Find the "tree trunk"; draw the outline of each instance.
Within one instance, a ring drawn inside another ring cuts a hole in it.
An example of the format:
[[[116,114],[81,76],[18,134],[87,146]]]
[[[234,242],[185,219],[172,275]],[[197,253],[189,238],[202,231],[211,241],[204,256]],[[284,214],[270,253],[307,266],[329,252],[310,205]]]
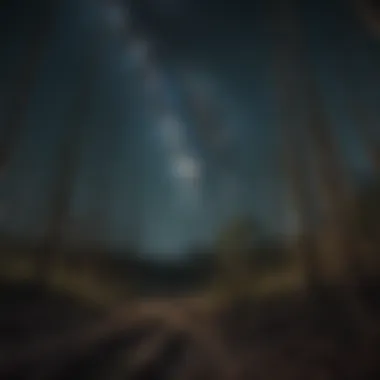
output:
[[[380,142],[375,132],[377,128],[378,123],[373,114],[368,109],[364,100],[360,98],[359,94],[366,90],[362,87],[356,88],[350,83],[348,78],[346,77],[343,83],[347,100],[347,108],[351,114],[352,120],[356,124],[356,129],[363,144],[372,167],[373,172],[377,178],[380,178]]]
[[[360,67],[356,67],[355,63],[358,59],[357,54],[352,47],[363,43],[360,39],[356,32],[351,35],[339,35],[340,39],[338,42],[342,50],[339,51],[341,58],[335,61],[335,70],[334,74],[341,80],[345,95],[345,106],[352,120],[356,125],[356,130],[366,149],[368,157],[371,162],[374,173],[380,177],[380,142],[376,133],[377,121],[373,111],[371,113],[370,106],[363,96],[366,93],[368,82],[364,81],[362,77],[356,78],[355,68],[359,71]],[[374,59],[370,53],[366,59],[370,61]],[[374,81],[378,80],[380,76],[376,75],[372,80]],[[360,2],[366,3],[361,0]]]
[[[330,259],[325,269],[331,269],[331,273],[327,273],[327,280],[336,290],[336,301],[341,306],[346,318],[350,323],[351,331],[359,338],[367,334],[373,326],[359,293],[357,273],[357,256],[358,240],[352,227],[353,191],[344,172],[340,157],[324,112],[324,106],[311,68],[311,64],[306,53],[302,53],[301,71],[300,75],[303,79],[305,97],[308,101],[309,118],[307,122],[307,129],[312,143],[315,160],[316,175],[319,181],[319,195],[322,206],[322,216],[326,233],[322,231],[321,252],[325,257],[334,258],[333,263]]]
[[[313,145],[313,149],[315,156],[316,173],[319,180],[319,194],[322,202],[324,222],[321,242],[321,251],[328,264],[325,268],[327,272],[326,280],[336,291],[335,302],[339,304],[351,331],[357,339],[367,338],[374,324],[360,295],[357,271],[357,257],[358,241],[355,231],[352,227],[352,214],[353,206],[350,200],[352,193],[347,185],[332,136],[328,127],[316,86],[309,73],[305,79],[305,89],[306,95],[309,100],[310,114],[308,128]]]
[[[17,144],[18,138],[26,118],[27,109],[31,93],[36,80],[36,74],[43,58],[47,45],[48,41],[52,34],[52,29],[54,25],[57,11],[58,5],[53,2],[46,2],[41,19],[37,21],[38,25],[32,33],[35,34],[29,44],[25,56],[22,71],[18,77],[11,90],[10,98],[4,122],[5,126],[2,139],[0,142],[0,171],[5,170],[14,149]]]
[[[305,44],[300,40],[301,32],[299,25],[299,20],[291,19],[292,14],[297,2],[291,4],[287,3],[287,9],[282,9],[282,16],[288,19],[288,27],[293,31],[292,35],[293,39],[292,45],[288,46],[287,54],[298,58],[297,74],[303,95],[307,100],[307,106],[309,117],[306,122],[315,161],[316,176],[319,181],[319,195],[323,208],[323,213],[327,220],[334,246],[334,251],[330,254],[336,258],[337,265],[333,274],[334,282],[338,282],[336,297],[332,297],[334,304],[340,304],[345,314],[345,318],[349,323],[351,332],[360,333],[367,331],[366,324],[368,320],[362,304],[355,290],[355,281],[352,276],[351,267],[353,257],[346,222],[348,214],[348,201],[350,192],[343,174],[335,144],[330,133],[323,110],[323,105],[321,101],[317,87],[312,74],[310,62],[305,50]],[[325,253],[324,245],[325,241],[321,241],[321,253]],[[331,298],[331,292],[327,298]],[[285,98],[290,96],[286,93]]]
[[[355,124],[356,130],[364,147],[372,169],[373,174],[375,175],[376,179],[380,178],[380,141],[378,141],[375,131],[377,122],[363,99],[362,100],[359,94],[366,90],[360,86],[356,89],[351,80],[347,75],[342,79],[346,99],[346,108],[350,114],[352,120]],[[360,220],[360,211],[357,207],[357,194],[351,194],[351,214],[347,219],[351,224],[351,237],[356,239],[355,246],[357,250],[355,257],[355,262],[352,263],[359,271],[363,269],[363,256],[361,250],[358,246],[364,243],[369,243],[363,234],[358,227],[358,223]],[[345,56],[346,58],[350,56],[349,52]],[[351,61],[350,59],[345,61]]]
[[[90,111],[92,96],[92,86],[96,73],[98,57],[98,48],[94,44],[95,41],[91,41],[89,49],[89,57],[85,62],[88,66],[83,67],[82,80],[74,99],[74,107],[72,117],[69,117],[66,129],[59,150],[59,154],[57,176],[53,184],[51,204],[51,211],[46,238],[43,244],[42,250],[39,252],[37,266],[37,279],[46,285],[49,280],[54,265],[60,261],[59,250],[61,249],[64,229],[68,221],[73,192],[77,179],[81,154],[85,136],[85,124],[87,116]]]
[[[315,243],[312,237],[312,222],[316,212],[313,208],[307,176],[301,163],[305,158],[299,156],[299,144],[304,142],[296,125],[298,121],[297,112],[300,98],[299,85],[296,74],[298,47],[299,41],[294,21],[293,5],[288,2],[275,2],[276,12],[274,31],[276,31],[275,68],[276,85],[280,110],[280,129],[283,151],[283,160],[292,198],[292,202],[298,218],[299,228],[299,237],[294,252],[297,267],[303,274],[305,284],[308,291],[313,293],[315,288],[318,284],[318,263]]]

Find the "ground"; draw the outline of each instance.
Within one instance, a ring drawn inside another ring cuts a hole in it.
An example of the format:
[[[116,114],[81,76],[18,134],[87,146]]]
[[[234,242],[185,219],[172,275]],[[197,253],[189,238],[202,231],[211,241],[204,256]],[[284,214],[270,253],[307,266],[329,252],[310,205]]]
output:
[[[312,304],[298,297],[258,301],[227,302],[216,306],[200,298],[184,297],[136,300],[105,309],[95,308],[58,293],[53,294],[28,284],[2,285],[0,293],[1,308],[0,315],[1,353],[0,378],[29,379],[202,379],[293,379],[380,379],[380,341],[375,326],[370,337],[359,340],[349,335],[350,329],[344,324],[345,318],[337,307]]]

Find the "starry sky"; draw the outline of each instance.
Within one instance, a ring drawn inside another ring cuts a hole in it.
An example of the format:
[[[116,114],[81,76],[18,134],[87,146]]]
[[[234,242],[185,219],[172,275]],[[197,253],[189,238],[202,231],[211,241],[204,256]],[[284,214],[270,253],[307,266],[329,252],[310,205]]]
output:
[[[219,231],[227,222],[242,215],[252,216],[272,234],[290,233],[293,224],[281,164],[281,143],[278,131],[278,106],[274,89],[273,70],[274,33],[270,27],[270,7],[263,1],[146,0],[123,2],[100,0],[61,0],[53,10],[52,23],[44,34],[42,49],[14,148],[0,179],[0,226],[3,231],[24,236],[44,237],[52,201],[52,189],[60,168],[60,150],[69,125],[75,125],[82,139],[78,156],[70,208],[65,220],[65,239],[75,243],[92,241],[118,248],[134,246],[149,255],[164,257],[183,257],[193,245],[213,242]],[[372,37],[349,7],[339,0],[308,1],[301,14],[304,38],[326,109],[350,176],[356,179],[365,177],[369,171],[369,163],[349,111],[345,82],[349,82],[372,121],[379,119],[380,80],[379,75],[380,43]],[[0,132],[5,131],[12,95],[23,71],[28,64],[30,47],[35,45],[35,31],[44,26],[47,1],[2,1],[0,17]],[[219,129],[207,135],[190,104],[201,96],[205,97],[216,118]],[[165,112],[157,111],[162,102]]]

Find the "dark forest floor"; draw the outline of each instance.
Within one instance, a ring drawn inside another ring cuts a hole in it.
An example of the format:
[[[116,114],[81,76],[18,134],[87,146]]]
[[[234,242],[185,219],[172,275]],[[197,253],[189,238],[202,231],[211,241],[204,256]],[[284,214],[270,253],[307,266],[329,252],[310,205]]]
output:
[[[380,337],[376,326],[365,339],[358,340],[353,337],[344,312],[335,304],[320,303],[312,308],[309,302],[293,299],[285,299],[262,302],[243,302],[225,306],[216,312],[198,310],[190,305],[186,306],[177,300],[153,301],[144,301],[143,309],[149,311],[132,320],[128,318],[128,307],[116,312],[112,318],[105,319],[105,313],[78,303],[63,295],[50,294],[30,285],[7,286],[2,284],[0,288],[0,379],[162,379],[269,379],[273,380],[300,379],[380,379]],[[372,315],[377,315],[378,286],[375,282],[363,289],[370,300]],[[102,327],[88,334],[89,327],[104,323]],[[58,343],[61,336],[66,337],[69,344]],[[161,314],[152,312],[155,308],[160,310]],[[81,339],[86,334],[92,338]]]

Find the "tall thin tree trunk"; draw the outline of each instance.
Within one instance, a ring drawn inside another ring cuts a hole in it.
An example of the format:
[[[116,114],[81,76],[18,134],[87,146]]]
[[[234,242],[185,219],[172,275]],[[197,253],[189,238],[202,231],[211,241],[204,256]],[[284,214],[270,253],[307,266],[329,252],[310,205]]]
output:
[[[298,45],[299,43],[294,21],[295,16],[293,7],[296,5],[289,2],[275,2],[276,12],[274,30],[276,31],[275,70],[276,84],[280,109],[280,129],[283,148],[283,160],[291,193],[294,208],[298,217],[299,229],[299,238],[294,249],[295,259],[303,275],[306,287],[309,291],[313,292],[318,282],[318,261],[315,243],[312,238],[312,221],[315,215],[312,203],[308,179],[301,163],[305,158],[299,156],[299,143],[303,143],[296,125],[299,120],[297,115],[300,96],[296,70],[297,64]]]
[[[93,82],[95,77],[98,51],[93,41],[88,48],[90,53],[88,58],[85,63],[78,91],[75,95],[74,100],[74,107],[72,117],[69,117],[66,129],[59,150],[59,154],[57,176],[53,184],[51,207],[51,212],[45,240],[42,249],[39,253],[37,267],[37,280],[41,280],[44,285],[48,282],[51,271],[54,266],[60,259],[59,252],[62,247],[64,230],[67,223],[72,201],[73,191],[78,177],[79,163],[85,136],[85,128],[87,116],[91,110]]]
[[[299,1],[287,2],[278,9],[280,19],[288,19],[282,22],[290,31],[289,43],[281,41],[283,50],[282,56],[288,56],[290,61],[289,67],[293,66],[298,72],[293,74],[299,79],[283,85],[283,101],[288,103],[287,109],[294,110],[298,104],[289,104],[294,96],[303,97],[307,99],[308,114],[307,127],[306,131],[312,145],[315,162],[316,173],[319,180],[319,193],[324,213],[328,219],[332,220],[332,224],[337,228],[342,224],[334,222],[344,219],[350,192],[342,167],[336,147],[327,124],[327,120],[315,81],[306,55],[304,43],[301,38],[300,22],[295,13],[296,7],[303,4]],[[287,128],[285,136],[293,133],[292,141],[296,138],[296,133]],[[298,89],[294,95],[292,88]],[[289,151],[294,150],[290,145]],[[299,179],[292,182],[301,182]]]
[[[307,84],[305,89],[310,107],[310,116],[308,127],[314,150],[315,158],[316,173],[319,180],[319,194],[324,208],[323,212],[324,222],[320,243],[321,252],[329,265],[325,267],[326,280],[337,290],[335,300],[342,308],[349,328],[357,339],[367,339],[372,330],[373,322],[360,295],[357,273],[357,255],[358,241],[351,224],[352,212],[352,204],[350,200],[350,190],[345,181],[334,141],[330,133],[316,86],[310,77],[304,80]]]
[[[321,246],[321,252],[330,258],[335,258],[334,262],[329,261],[331,273],[327,273],[327,278],[337,289],[336,297],[345,312],[345,316],[350,323],[351,331],[356,334],[357,338],[367,337],[372,325],[372,321],[360,296],[356,269],[357,265],[357,240],[351,224],[353,191],[344,171],[340,156],[324,111],[324,107],[307,52],[301,52],[301,70],[300,74],[303,80],[305,97],[308,103],[309,118],[307,122],[307,127],[315,157],[315,164],[316,174],[319,181],[319,194],[321,201],[325,232],[322,233]]]
[[[375,132],[377,125],[373,112],[370,111],[369,106],[363,97],[367,89],[365,88],[366,82],[363,82],[363,78],[357,80],[352,69],[359,68],[354,66],[357,59],[357,52],[355,52],[353,46],[360,46],[363,42],[360,38],[358,31],[354,31],[354,33],[340,35],[341,40],[338,41],[342,49],[340,52],[343,59],[338,59],[336,63],[336,74],[344,87],[345,99],[345,104],[352,119],[356,125],[356,129],[363,144],[366,149],[368,157],[371,162],[374,173],[380,177],[380,142]],[[377,10],[378,23],[380,27],[380,5],[375,6],[375,2],[371,2],[366,0],[354,0],[356,7],[360,13],[366,10],[369,17],[371,12],[371,7],[375,7],[372,11],[374,18]],[[370,29],[364,16],[363,17],[363,28]],[[367,61],[371,61],[372,55],[368,53]],[[373,80],[378,80],[379,76],[375,75]],[[346,1],[342,6],[347,6]]]
[[[4,170],[17,143],[19,135],[25,122],[30,96],[35,84],[37,71],[41,64],[49,39],[52,34],[52,29],[55,23],[56,15],[59,3],[47,1],[43,8],[43,13],[40,15],[42,20],[37,20],[37,28],[31,33],[35,34],[29,43],[23,62],[22,70],[12,88],[6,113],[4,124],[5,126],[2,139],[0,141],[0,170]]]
[[[347,223],[349,192],[344,176],[342,167],[331,132],[330,128],[327,124],[327,118],[323,111],[323,105],[319,95],[315,84],[310,80],[306,88],[309,105],[308,112],[309,110],[308,130],[311,140],[315,157],[315,167],[318,180],[319,197],[322,205],[322,216],[327,228],[335,237],[342,241],[345,234],[344,230]],[[338,266],[342,266],[343,273],[344,271],[343,266],[349,265],[347,253],[343,247],[337,248],[334,252]],[[333,271],[332,277],[341,275],[339,268],[334,268],[339,272]]]
[[[357,31],[349,40],[347,36],[343,34],[341,43],[344,48],[344,62],[339,61],[337,67],[337,74],[341,77],[344,88],[346,109],[351,117],[352,121],[355,125],[358,136],[365,150],[371,166],[372,172],[377,182],[380,178],[380,142],[377,130],[379,124],[372,106],[366,101],[364,96],[367,92],[369,83],[361,78],[356,78],[354,70],[350,69],[360,68],[353,65],[358,58],[353,46],[364,44]],[[363,0],[353,0],[355,7],[352,9],[358,13],[364,27],[371,36],[380,40],[380,36],[373,28],[377,22],[377,32],[380,31],[379,2]],[[378,256],[371,247],[376,247],[376,239],[370,237],[360,229],[360,211],[356,206],[352,216],[357,228],[358,241],[362,244],[358,253],[361,257],[360,264],[360,270],[365,266],[366,276],[368,273],[368,263],[366,263],[367,255],[362,252],[363,245],[368,247],[376,263]],[[377,71],[377,67],[371,62],[374,58],[369,50],[368,54],[365,58],[369,64],[369,67],[375,69],[375,75],[371,75],[371,80],[375,81],[380,79]],[[374,263],[371,257],[369,265],[373,266]],[[378,236],[380,232],[378,224],[376,228]],[[345,2],[342,6],[348,6]],[[351,38],[356,38],[353,42]]]
[[[361,86],[355,89],[349,78],[345,77],[344,86],[347,103],[347,109],[350,113],[353,122],[355,123],[356,129],[363,144],[371,164],[373,173],[380,179],[380,141],[377,135],[376,130],[379,125],[372,112],[368,109],[370,106],[365,104],[365,101],[360,97],[359,93],[364,93],[365,89]]]
[[[368,108],[364,101],[359,94],[366,90],[361,87],[356,89],[351,80],[347,76],[343,78],[342,82],[346,99],[346,109],[350,114],[351,118],[355,125],[355,128],[359,136],[360,141],[363,145],[371,166],[372,172],[375,176],[376,180],[380,179],[380,142],[377,137],[375,131],[377,122],[374,118],[373,113]],[[351,222],[351,237],[356,239],[355,240],[357,250],[354,264],[359,272],[362,268],[363,260],[359,259],[362,253],[359,245],[364,242],[369,243],[367,239],[363,234],[358,227],[358,222],[360,222],[360,211],[357,205],[357,194],[351,194],[351,213],[346,222]]]
[[[323,107],[311,68],[311,64],[305,50],[304,42],[300,38],[301,34],[300,21],[288,18],[290,27],[294,28],[293,41],[294,50],[289,49],[288,53],[298,58],[297,73],[303,94],[307,101],[307,108],[309,116],[307,123],[307,129],[312,145],[312,152],[315,157],[315,167],[320,186],[319,193],[330,232],[335,245],[334,250],[331,254],[337,256],[338,267],[334,274],[334,279],[339,282],[338,290],[334,301],[342,305],[346,313],[347,320],[351,321],[350,326],[353,332],[366,332],[365,322],[368,322],[367,317],[359,298],[353,290],[354,281],[351,275],[350,266],[352,262],[352,253],[347,234],[346,224],[349,189],[345,180],[337,151],[323,111]],[[287,3],[289,12],[296,9],[296,1],[292,4]],[[289,13],[283,12],[283,17],[289,17]],[[298,6],[303,4],[299,1]]]

